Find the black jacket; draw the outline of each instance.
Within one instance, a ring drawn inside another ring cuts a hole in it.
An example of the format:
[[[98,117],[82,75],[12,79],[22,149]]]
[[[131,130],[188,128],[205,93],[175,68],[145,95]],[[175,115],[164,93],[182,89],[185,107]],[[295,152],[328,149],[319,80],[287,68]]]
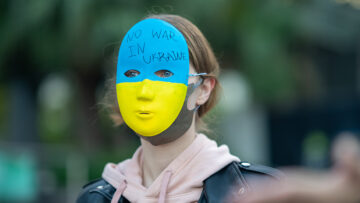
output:
[[[265,166],[253,165],[247,162],[232,162],[214,174],[207,178],[204,182],[202,193],[198,202],[201,203],[215,203],[226,202],[234,196],[240,197],[253,188],[257,182],[255,179],[260,179],[266,181],[270,181],[279,180],[283,176],[281,172],[275,169]],[[113,195],[116,189],[103,179],[98,179],[85,185],[77,200],[77,203],[110,203]],[[119,203],[125,203],[129,202],[126,198],[122,196],[119,201]]]

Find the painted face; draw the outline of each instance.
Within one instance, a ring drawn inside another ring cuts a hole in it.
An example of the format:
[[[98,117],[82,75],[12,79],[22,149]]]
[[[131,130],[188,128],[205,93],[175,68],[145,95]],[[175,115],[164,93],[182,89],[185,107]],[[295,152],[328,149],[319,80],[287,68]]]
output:
[[[189,73],[189,55],[186,41],[180,31],[170,24],[164,21],[157,19],[147,19],[139,22],[131,28],[125,36],[122,42],[119,53],[117,68],[117,75],[116,88],[118,101],[121,114],[127,126],[140,135],[146,137],[152,137],[163,132],[173,124],[182,110],[187,93],[187,88]]]

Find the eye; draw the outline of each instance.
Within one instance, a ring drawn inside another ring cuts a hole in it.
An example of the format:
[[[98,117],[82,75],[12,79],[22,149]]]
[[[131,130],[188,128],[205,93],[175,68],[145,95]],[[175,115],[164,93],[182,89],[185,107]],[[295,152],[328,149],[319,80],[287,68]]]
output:
[[[156,74],[156,75],[163,78],[167,78],[172,76],[175,74],[168,70],[160,70],[154,73]]]
[[[133,70],[129,70],[124,73],[124,74],[126,77],[130,77],[130,78],[138,76],[140,73],[139,71],[132,69]]]

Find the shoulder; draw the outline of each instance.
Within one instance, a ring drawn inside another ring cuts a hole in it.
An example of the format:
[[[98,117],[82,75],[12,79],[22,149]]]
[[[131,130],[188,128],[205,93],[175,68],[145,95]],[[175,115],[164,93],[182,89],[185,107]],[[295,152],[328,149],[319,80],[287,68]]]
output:
[[[226,197],[231,193],[235,191],[236,195],[240,195],[245,193],[255,186],[260,182],[257,180],[264,181],[277,181],[281,180],[284,176],[282,172],[276,169],[270,167],[259,165],[255,165],[248,162],[232,162],[208,178],[204,182],[204,188],[203,193],[201,197],[206,198],[207,202],[223,202]],[[221,185],[221,187],[218,186]]]
[[[269,180],[278,181],[284,178],[284,174],[280,170],[270,167],[261,165],[257,165],[246,162],[232,162],[226,166],[208,178],[205,182],[209,183],[224,180],[224,181],[229,180],[228,184],[229,183],[237,182],[241,182],[249,187],[250,187],[249,182],[253,180]]]
[[[100,178],[90,182],[83,186],[82,190],[78,197],[76,202],[79,203],[98,202],[96,203],[110,202],[113,194],[115,192],[115,188],[114,188],[102,178]]]
[[[260,165],[252,164],[248,162],[232,162],[231,165],[233,165],[237,166],[242,175],[247,179],[254,178],[270,178],[274,180],[280,180],[284,178],[284,174],[279,170],[271,167]],[[230,163],[227,167],[229,167]]]

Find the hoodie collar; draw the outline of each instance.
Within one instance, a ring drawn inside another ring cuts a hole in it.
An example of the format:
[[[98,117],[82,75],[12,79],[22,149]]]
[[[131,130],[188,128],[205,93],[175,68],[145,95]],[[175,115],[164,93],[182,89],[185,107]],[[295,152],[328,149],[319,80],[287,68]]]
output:
[[[142,185],[142,150],[141,145],[137,150],[132,158],[124,161],[116,165],[111,163],[107,164],[102,175],[104,179],[117,189],[116,198],[122,195],[132,202],[157,202],[162,199],[167,202],[190,201],[197,201],[201,194],[204,180],[230,163],[234,161],[239,161],[238,158],[230,154],[228,147],[224,145],[218,147],[215,141],[211,140],[202,134],[198,134],[194,141],[178,157],[174,159],[154,181],[151,185],[147,188]]]

